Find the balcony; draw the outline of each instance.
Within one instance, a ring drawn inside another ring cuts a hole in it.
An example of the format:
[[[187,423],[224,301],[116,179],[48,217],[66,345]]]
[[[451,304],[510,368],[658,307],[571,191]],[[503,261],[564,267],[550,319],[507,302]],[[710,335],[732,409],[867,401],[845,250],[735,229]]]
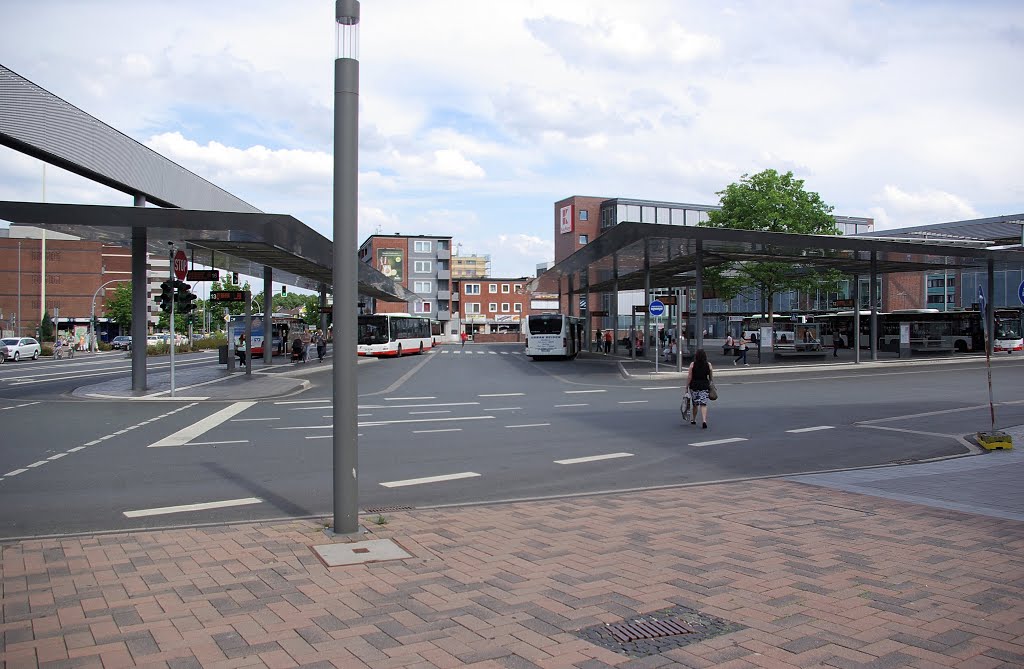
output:
[[[449,280],[451,278],[450,274],[451,274],[450,270],[446,269],[437,270],[436,278],[439,279]]]
[[[460,293],[457,291],[451,294],[451,298],[449,298],[453,301],[459,301],[460,299]]]
[[[451,319],[451,312],[447,310],[439,310],[437,313],[437,320],[446,321]]]
[[[451,295],[450,291],[446,290],[438,290],[436,296],[437,300],[447,300],[451,299]]]
[[[451,252],[448,250],[438,250],[436,256],[437,260],[449,260],[451,257]]]

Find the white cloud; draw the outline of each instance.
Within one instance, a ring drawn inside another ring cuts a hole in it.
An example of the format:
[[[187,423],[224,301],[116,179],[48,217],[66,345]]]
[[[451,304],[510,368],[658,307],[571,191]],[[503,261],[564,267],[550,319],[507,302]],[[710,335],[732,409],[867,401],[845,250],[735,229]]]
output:
[[[906,227],[930,223],[963,220],[982,217],[964,198],[954,194],[934,189],[917,192],[907,192],[894,185],[886,185],[880,194],[875,198],[879,205],[871,208],[876,220],[876,229],[881,230],[898,227]]]

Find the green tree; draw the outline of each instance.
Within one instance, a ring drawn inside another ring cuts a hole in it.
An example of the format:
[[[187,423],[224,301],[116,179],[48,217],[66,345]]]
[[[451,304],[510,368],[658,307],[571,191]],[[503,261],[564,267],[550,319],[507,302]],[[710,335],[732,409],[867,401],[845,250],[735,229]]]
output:
[[[43,340],[49,339],[53,337],[53,322],[48,312],[44,312],[42,320],[40,324],[39,331],[40,339]]]
[[[119,325],[123,331],[130,330],[132,319],[132,284],[129,282],[122,282],[117,285],[114,290],[112,295],[105,300],[104,312],[104,316],[110,319]]]
[[[743,174],[739,183],[732,183],[719,193],[721,209],[709,212],[709,219],[704,226],[772,232],[831,235],[841,234],[832,215],[833,207],[822,200],[818,193],[805,191],[803,180],[794,178],[792,172],[781,174],[771,168],[753,175]],[[810,290],[819,285],[833,283],[837,280],[835,273],[792,261],[741,261],[716,267],[708,273],[708,280],[723,299],[731,299],[747,288],[756,289],[762,297],[762,311],[769,313],[769,325],[773,326],[771,306],[775,295],[790,290]]]

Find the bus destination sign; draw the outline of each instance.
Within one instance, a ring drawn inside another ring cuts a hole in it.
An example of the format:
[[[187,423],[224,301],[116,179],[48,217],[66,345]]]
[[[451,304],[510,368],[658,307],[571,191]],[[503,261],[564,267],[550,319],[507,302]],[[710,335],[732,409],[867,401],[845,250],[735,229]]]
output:
[[[235,302],[239,301],[244,302],[248,300],[247,293],[249,291],[235,290],[229,291],[211,291],[210,296],[210,300],[213,302]]]

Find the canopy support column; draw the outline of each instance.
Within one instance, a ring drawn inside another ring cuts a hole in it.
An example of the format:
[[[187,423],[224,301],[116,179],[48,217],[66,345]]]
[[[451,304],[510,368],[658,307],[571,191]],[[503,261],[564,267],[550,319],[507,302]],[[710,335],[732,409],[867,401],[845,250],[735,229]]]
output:
[[[132,391],[139,393],[144,392],[147,387],[146,371],[147,348],[147,300],[148,286],[147,263],[147,234],[145,226],[132,227],[131,275],[132,279],[132,317],[131,332],[132,342],[131,349]],[[136,195],[134,199],[134,207],[145,207],[146,200],[144,195]]]
[[[273,347],[273,329],[272,325],[273,319],[273,282],[272,283],[273,269],[269,266],[264,266],[263,271],[264,294],[263,315],[263,365],[270,366],[272,361]],[[282,348],[287,349],[286,342],[284,342]]]
[[[877,252],[872,250],[870,260],[869,300],[870,308],[870,341],[871,361],[878,361],[878,351],[877,347],[878,337],[877,299],[876,301],[877,289]]]
[[[695,320],[694,331],[696,342],[696,349],[704,348],[703,333],[703,256],[702,240],[696,240],[695,261],[696,278],[695,293]]]

